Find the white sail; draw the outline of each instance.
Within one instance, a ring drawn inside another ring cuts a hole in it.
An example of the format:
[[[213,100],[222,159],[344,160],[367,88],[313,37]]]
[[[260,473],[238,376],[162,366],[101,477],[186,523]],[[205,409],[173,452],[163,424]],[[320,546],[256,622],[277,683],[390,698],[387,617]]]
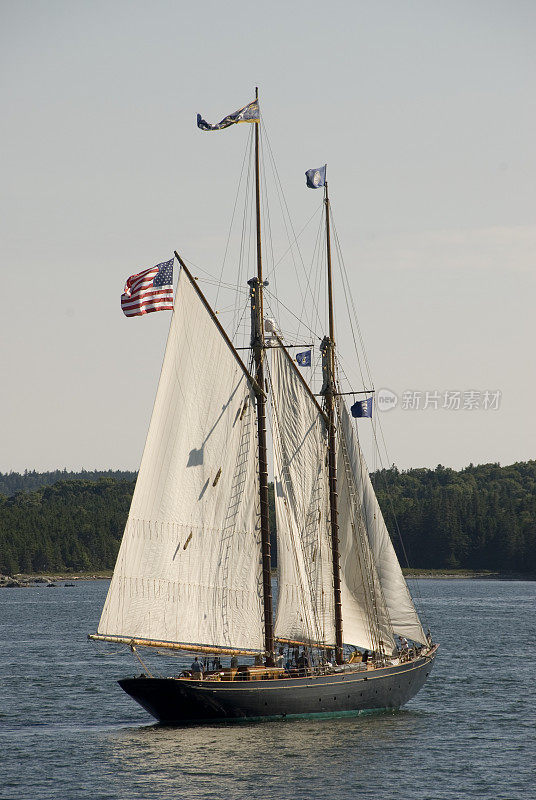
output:
[[[278,544],[278,598],[275,632],[276,637],[296,641],[319,641],[331,644],[335,642],[332,567],[329,518],[329,501],[326,464],[327,453],[326,426],[318,406],[308,392],[284,350],[275,346],[272,350],[272,381],[274,466],[274,481]]]
[[[344,427],[339,422],[337,456],[337,483],[341,598],[344,642],[376,651],[382,649],[386,653],[391,653],[394,648],[394,640],[385,603],[382,594],[380,582],[365,529],[359,501],[348,461],[348,451]],[[344,403],[338,397],[337,406],[338,414],[345,411]]]
[[[260,534],[254,396],[246,375],[186,275],[181,269],[173,315],[156,400],[127,524],[98,630],[98,634],[260,651],[264,650]]]
[[[427,640],[412,600],[379,506],[362,452],[345,405],[341,400],[338,405],[338,413],[358,497],[375,563],[391,624],[395,634],[411,639],[421,644],[425,644]]]

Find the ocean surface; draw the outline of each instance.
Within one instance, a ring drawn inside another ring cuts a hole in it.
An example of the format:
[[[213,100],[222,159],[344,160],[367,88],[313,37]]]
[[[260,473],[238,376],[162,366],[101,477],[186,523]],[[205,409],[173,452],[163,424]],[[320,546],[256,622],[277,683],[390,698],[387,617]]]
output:
[[[127,650],[86,641],[86,633],[95,631],[109,582],[80,580],[74,587],[0,589],[0,797],[4,800],[90,799],[229,800],[296,800],[382,798],[525,800],[536,797],[536,583],[483,580],[422,580],[410,582],[425,610],[425,621],[441,645],[435,668],[422,691],[398,712],[376,712],[350,717],[163,729],[117,686],[116,679],[143,671]]]

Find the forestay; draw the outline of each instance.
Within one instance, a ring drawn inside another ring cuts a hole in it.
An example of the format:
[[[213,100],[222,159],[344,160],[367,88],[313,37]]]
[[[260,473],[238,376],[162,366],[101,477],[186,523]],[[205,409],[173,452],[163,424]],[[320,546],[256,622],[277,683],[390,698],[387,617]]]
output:
[[[104,635],[264,651],[257,464],[253,391],[240,364],[201,301],[187,275],[181,270],[166,351],[153,413],[125,532],[97,633]]]
[[[420,644],[425,644],[427,640],[413,603],[372,485],[366,463],[352,425],[350,417],[343,402],[339,401],[338,410],[341,433],[345,441],[357,496],[358,504],[361,509],[367,534],[388,613],[394,633],[411,639]]]
[[[275,629],[276,637],[290,640],[323,642],[331,645],[335,642],[329,512],[329,500],[326,463],[327,447],[325,422],[318,406],[308,392],[287,353],[280,347],[272,347],[272,383],[274,467],[274,480],[278,546],[278,599]]]

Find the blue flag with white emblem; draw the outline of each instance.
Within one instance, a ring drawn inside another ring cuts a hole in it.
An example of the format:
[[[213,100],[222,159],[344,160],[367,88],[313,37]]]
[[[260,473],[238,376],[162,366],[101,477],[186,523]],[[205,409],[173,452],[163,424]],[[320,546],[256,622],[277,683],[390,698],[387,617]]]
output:
[[[306,171],[306,183],[307,187],[314,189],[319,188],[324,186],[326,181],[326,173],[327,165],[323,165],[325,166],[315,169],[311,169]]]
[[[299,366],[311,366],[311,350],[303,352],[296,355],[296,360]]]
[[[367,417],[372,418],[372,404],[373,398],[371,397],[364,400],[358,400],[355,404],[351,406],[351,410],[352,416],[356,418]]]
[[[203,119],[200,114],[197,114],[197,125],[201,130],[208,131],[221,130],[233,124],[243,122],[258,123],[260,119],[259,104],[257,99],[237,111],[227,116],[217,124],[210,124]]]

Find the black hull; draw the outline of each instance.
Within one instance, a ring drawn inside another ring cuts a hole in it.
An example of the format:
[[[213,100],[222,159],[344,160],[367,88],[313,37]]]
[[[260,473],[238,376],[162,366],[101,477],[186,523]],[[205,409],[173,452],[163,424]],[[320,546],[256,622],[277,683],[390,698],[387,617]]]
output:
[[[225,721],[308,716],[323,714],[342,714],[377,709],[395,709],[401,707],[420,690],[432,669],[436,652],[435,647],[431,652],[410,662],[384,668],[358,672],[350,671],[328,675],[274,680],[259,680],[228,682],[199,681],[177,678],[129,678],[118,681],[121,687],[162,724],[178,724],[221,720]]]

